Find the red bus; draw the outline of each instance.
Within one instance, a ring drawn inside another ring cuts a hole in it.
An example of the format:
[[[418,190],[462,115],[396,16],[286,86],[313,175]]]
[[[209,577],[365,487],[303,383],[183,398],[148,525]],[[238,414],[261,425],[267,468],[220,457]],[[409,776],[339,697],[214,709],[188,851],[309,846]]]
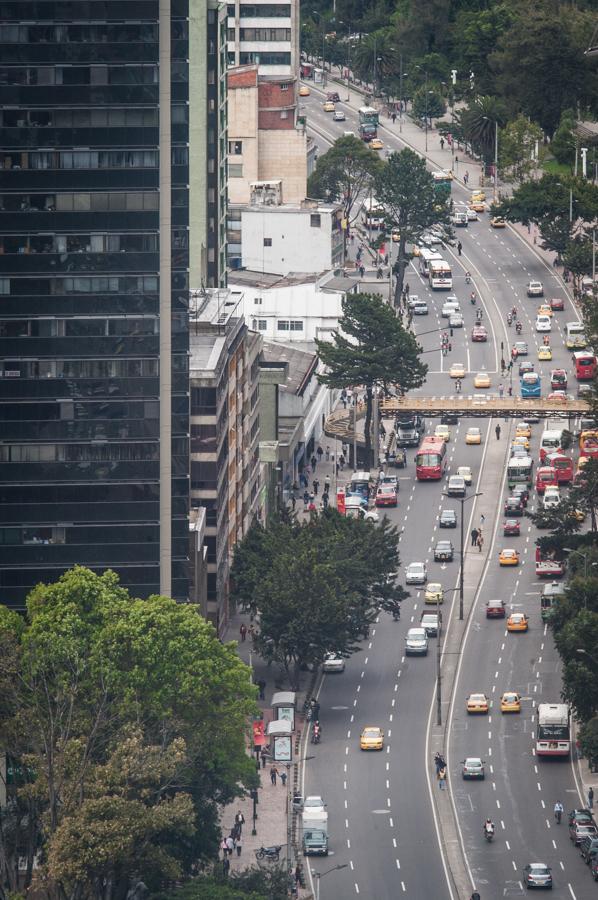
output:
[[[573,460],[564,454],[559,452],[555,452],[547,455],[545,459],[546,465],[554,468],[556,472],[558,483],[569,483],[573,480],[574,470]]]
[[[443,476],[445,467],[446,445],[445,441],[441,438],[433,436],[426,436],[423,440],[419,448],[415,458],[416,466],[416,477],[418,481],[429,480],[440,480]]]
[[[598,456],[598,431],[583,431],[580,436],[579,441],[580,451],[580,455],[593,458]]]
[[[551,466],[541,466],[537,469],[536,476],[536,490],[538,494],[543,494],[547,486],[558,486],[557,471]]]
[[[591,380],[595,377],[597,369],[597,360],[596,356],[587,351],[578,351],[573,353],[573,358],[575,366],[575,373],[578,381],[587,381]]]

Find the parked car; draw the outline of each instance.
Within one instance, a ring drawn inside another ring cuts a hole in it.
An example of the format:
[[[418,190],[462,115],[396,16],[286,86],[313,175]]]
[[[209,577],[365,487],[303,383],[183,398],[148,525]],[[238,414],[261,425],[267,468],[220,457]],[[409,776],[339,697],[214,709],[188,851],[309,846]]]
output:
[[[569,826],[569,836],[575,845],[580,845],[582,840],[586,837],[596,837],[598,834],[598,830],[594,823],[583,823],[576,820]]]

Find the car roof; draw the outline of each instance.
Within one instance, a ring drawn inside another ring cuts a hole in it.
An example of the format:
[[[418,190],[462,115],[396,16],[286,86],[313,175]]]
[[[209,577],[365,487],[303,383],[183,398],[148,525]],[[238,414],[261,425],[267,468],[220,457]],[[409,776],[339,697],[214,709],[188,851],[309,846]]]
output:
[[[465,761],[466,764],[482,764],[482,762],[481,758],[477,757],[467,757]]]

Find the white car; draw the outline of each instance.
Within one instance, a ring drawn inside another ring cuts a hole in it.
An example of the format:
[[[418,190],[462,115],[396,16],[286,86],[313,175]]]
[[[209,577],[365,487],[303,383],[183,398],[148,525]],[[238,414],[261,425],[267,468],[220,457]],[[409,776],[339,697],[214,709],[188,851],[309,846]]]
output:
[[[450,315],[449,320],[449,327],[454,328],[460,328],[464,326],[464,320],[463,315],[459,312],[455,312]]]
[[[428,315],[429,310],[427,302],[424,300],[420,300],[415,304],[411,308],[413,315]]]
[[[468,207],[466,211],[467,215],[468,221],[478,221],[479,219],[478,213],[474,210]]]
[[[336,673],[343,672],[345,668],[345,659],[333,653],[328,653],[322,664],[322,671],[328,673]]]
[[[454,475],[449,477],[447,488],[447,496],[460,496],[464,497],[466,493],[466,484],[464,478],[459,475]]]
[[[342,110],[336,109],[333,115],[333,120],[336,121],[345,121],[346,117],[345,118],[345,114]]]
[[[320,795],[310,795],[305,798],[303,802],[303,810],[312,813],[324,813],[326,809],[326,805]]]
[[[456,475],[462,477],[466,485],[472,485],[472,471],[470,466],[459,466],[456,471]]]
[[[551,332],[551,317],[547,315],[537,315],[535,328],[536,332]]]
[[[443,305],[441,310],[441,314],[443,318],[448,318],[452,315],[460,313],[460,304],[456,301],[447,301]]]
[[[559,506],[561,499],[560,491],[558,487],[554,486],[550,486],[545,489],[543,501],[543,505],[545,509],[555,508]]]
[[[428,649],[428,637],[424,628],[418,627],[420,628],[410,628],[407,633],[406,637],[405,652],[406,655],[427,655]]]
[[[427,580],[427,569],[425,563],[421,562],[412,562],[406,568],[406,584],[425,584]]]
[[[527,283],[527,297],[534,297],[543,296],[544,293],[543,288],[543,284],[539,281],[533,280]]]

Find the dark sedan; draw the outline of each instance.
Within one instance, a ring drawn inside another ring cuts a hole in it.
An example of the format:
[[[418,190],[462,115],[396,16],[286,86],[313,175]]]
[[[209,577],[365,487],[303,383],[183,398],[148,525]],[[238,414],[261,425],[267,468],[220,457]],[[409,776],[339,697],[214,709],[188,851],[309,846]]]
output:
[[[523,874],[523,879],[524,883],[527,888],[541,888],[552,889],[553,885],[553,881],[550,868],[542,863],[531,863],[524,867]]]
[[[524,514],[524,504],[522,500],[517,497],[510,496],[506,500],[504,506],[504,512],[506,517],[522,517]]]
[[[520,499],[526,508],[528,503],[530,494],[529,490],[525,484],[518,484],[513,487],[511,492],[511,496]]]
[[[534,363],[530,361],[522,361],[519,365],[519,376],[529,373],[534,371]]]
[[[457,515],[455,511],[451,509],[442,509],[439,519],[439,528],[456,528],[457,524]]]
[[[454,556],[454,549],[451,541],[443,540],[437,542],[434,549],[434,561],[452,561]]]

